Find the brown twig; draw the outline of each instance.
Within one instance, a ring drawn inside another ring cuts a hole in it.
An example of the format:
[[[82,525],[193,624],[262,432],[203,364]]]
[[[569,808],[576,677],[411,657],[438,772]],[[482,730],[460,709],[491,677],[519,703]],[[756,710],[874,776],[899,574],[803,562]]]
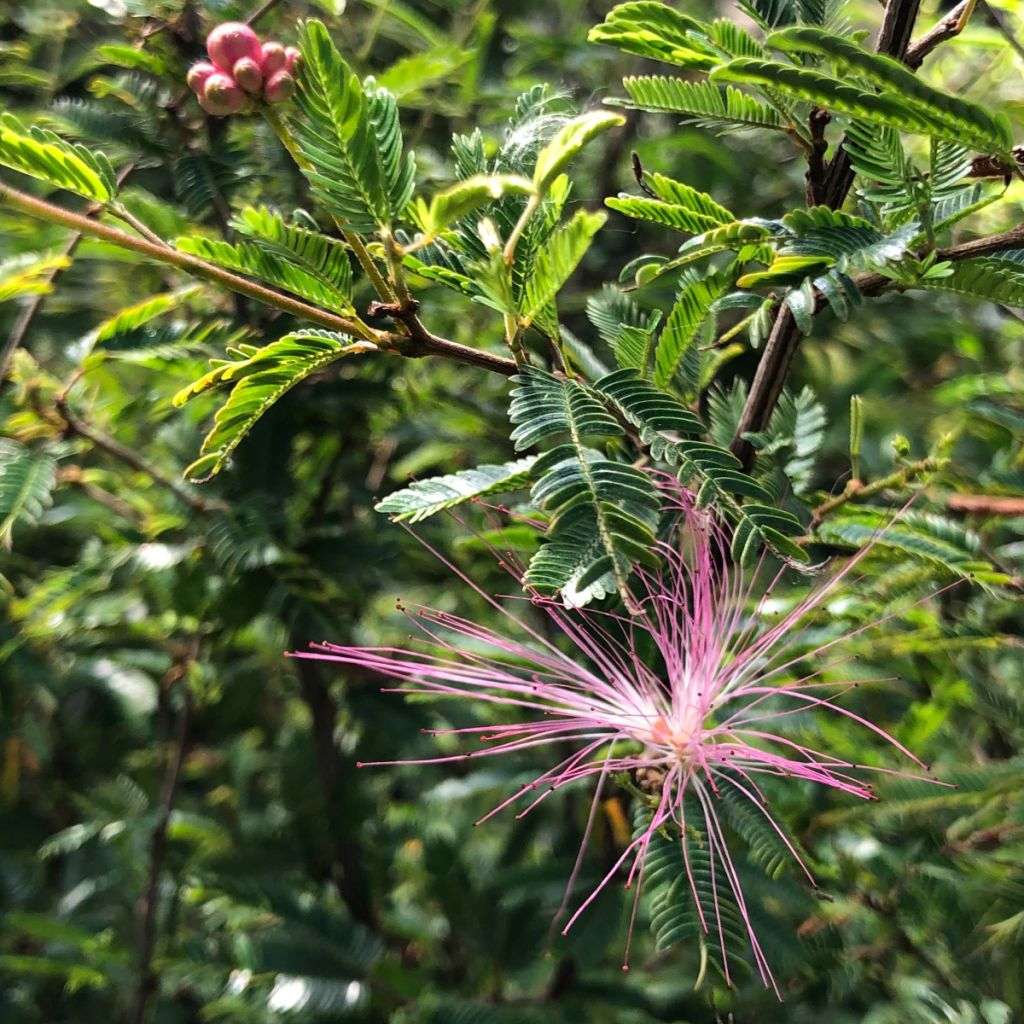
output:
[[[57,206],[20,191],[0,182],[0,201],[25,214],[79,231],[83,235],[94,237],[177,268],[197,277],[208,280],[272,306],[297,317],[331,329],[367,338],[368,328],[351,320],[323,310],[260,285],[178,250],[163,247]],[[376,332],[371,332],[370,340],[378,340]]]
[[[974,515],[982,515],[1004,517],[1024,516],[1024,498],[1020,497],[1006,496],[959,494],[949,495],[946,501],[946,506],[951,511]]]
[[[250,14],[245,20],[246,24],[255,25],[256,23],[280,4],[281,0],[264,0],[266,1]]]
[[[1007,23],[1003,13],[992,6],[984,0],[978,0],[978,5],[984,14],[987,23],[998,31],[1018,57],[1024,57],[1024,47]]]
[[[142,458],[138,453],[85,421],[72,410],[68,398],[68,391],[77,379],[77,374],[68,386],[55,397],[55,405],[66,433],[82,437],[110,455],[149,477],[155,483],[172,493],[176,498],[194,511],[205,515],[222,506],[219,502],[211,502],[188,490]]]
[[[360,321],[340,316],[261,285],[178,250],[162,247],[31,196],[0,182],[0,201],[30,216],[61,225],[180,269],[194,276],[214,283],[318,326],[372,341],[384,352],[413,358],[436,356],[472,365],[509,376],[518,372],[513,360],[438,337],[425,330],[418,338],[392,332],[375,331]]]
[[[903,62],[914,71],[918,70],[927,56],[942,43],[959,35],[965,28],[978,0],[961,0],[948,14],[919,39],[913,42],[908,48]]]
[[[929,457],[901,467],[889,474],[869,484],[865,484],[857,480],[850,480],[842,492],[824,501],[813,510],[808,530],[813,531],[823,520],[829,514],[852,500],[871,497],[891,488],[901,488],[919,477],[937,470],[941,468],[941,464],[937,459]]]
[[[755,456],[755,449],[745,436],[765,429],[778,401],[798,349],[801,333],[788,307],[783,305],[777,315],[753,380],[731,447],[744,466],[749,469]],[[901,59],[907,51],[913,26],[918,13],[920,0],[888,0],[876,47],[877,52]],[[854,177],[849,155],[841,142],[835,155],[815,185],[815,194],[823,204],[835,209],[841,207],[852,185]]]
[[[822,107],[814,106],[811,111],[808,118],[811,137],[811,149],[807,156],[808,168],[805,177],[807,206],[821,205],[825,200],[825,183],[827,166],[824,158],[828,145],[824,132],[831,119],[831,114]]]
[[[1024,247],[1024,225],[1004,232],[963,243],[943,249],[936,250],[936,261],[954,263],[968,259],[981,257]],[[871,273],[857,276],[855,282],[862,294],[868,297],[874,297],[891,287],[898,287],[897,283],[884,275],[876,273]],[[820,296],[815,308],[815,313],[823,307],[824,300]],[[927,254],[926,249],[915,254],[919,259]]]
[[[152,966],[157,936],[157,918],[159,886],[167,851],[169,822],[179,793],[183,767],[189,746],[190,738],[191,702],[187,687],[181,686],[181,705],[173,748],[168,753],[160,795],[158,817],[150,840],[147,882],[138,904],[139,932],[137,982],[131,1010],[127,1019],[129,1024],[144,1024],[150,1002],[157,986],[157,978]],[[165,681],[165,688],[184,675],[184,665],[178,664],[171,671]],[[194,652],[188,656],[190,661],[195,656]]]
[[[79,488],[87,496],[116,514],[133,522],[137,523],[140,517],[137,511],[129,504],[110,492],[86,480],[81,467],[74,465],[65,465],[58,471],[58,480],[60,484]]]
[[[943,852],[947,854],[963,854],[973,849],[991,850],[1000,846],[1009,840],[1013,840],[1024,831],[1024,825],[1018,823],[1008,822],[975,831],[963,839],[949,841],[943,848]]]
[[[369,883],[359,853],[358,846],[347,833],[353,816],[349,811],[354,786],[353,781],[342,774],[351,770],[342,766],[335,739],[337,707],[314,662],[298,657],[294,661],[302,689],[302,696],[310,712],[318,779],[322,793],[328,836],[329,877],[355,920],[374,930],[377,925]]]

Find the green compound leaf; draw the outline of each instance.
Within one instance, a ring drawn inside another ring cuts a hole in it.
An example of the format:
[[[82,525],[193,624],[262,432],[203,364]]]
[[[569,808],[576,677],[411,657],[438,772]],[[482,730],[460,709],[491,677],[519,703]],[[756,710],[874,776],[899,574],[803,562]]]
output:
[[[334,243],[324,247],[323,259],[310,264],[295,257],[286,248],[252,242],[233,243],[201,237],[179,238],[175,244],[178,249],[225,268],[242,273],[278,287],[317,305],[338,313],[353,313],[350,295],[351,273],[346,252],[340,247],[334,252]]]
[[[608,15],[603,23],[594,27],[587,38],[591,42],[604,42],[630,53],[690,69],[707,71],[721,63],[722,58],[718,48],[707,39],[708,26],[662,3],[649,0],[619,4]]]
[[[980,258],[957,262],[946,276],[922,279],[915,286],[930,290],[947,291],[973,298],[982,299],[1016,307],[1024,307],[1024,267],[1007,259],[991,258]]]
[[[784,558],[799,563],[807,562],[809,556],[789,538],[803,532],[800,522],[790,513],[775,507],[774,496],[759,482],[743,472],[738,459],[728,450],[717,445],[684,436],[695,433],[700,421],[676,398],[643,381],[633,371],[621,370],[599,381],[594,387],[612,401],[626,419],[640,431],[641,442],[649,446],[652,457],[677,468],[681,481],[695,487],[699,504],[714,503],[734,523],[733,552],[737,559],[747,561],[763,546],[767,546]],[[752,499],[744,505],[738,497]]]
[[[431,241],[449,226],[507,194],[530,194],[533,190],[532,184],[526,179],[516,175],[474,175],[433,196],[429,205],[418,199],[421,226],[424,233],[424,243]]]
[[[754,128],[783,129],[786,123],[775,109],[732,86],[723,89],[709,81],[693,82],[661,76],[632,76],[622,80],[629,100],[610,100],[614,104],[643,110],[681,115],[686,123],[690,123],[722,133]]]
[[[352,232],[367,233],[390,228],[403,213],[412,195],[415,162],[412,153],[403,158],[397,107],[391,94],[375,85],[371,79],[362,84],[332,43],[326,28],[320,21],[308,21],[301,27],[302,62],[299,75],[297,102],[302,115],[294,124],[297,147],[310,166],[302,169],[322,205]]]
[[[0,114],[0,164],[92,200],[104,203],[114,198],[118,191],[115,173],[107,157],[102,153],[95,153],[83,146],[67,142],[54,133],[35,126],[25,127],[13,114]]]
[[[714,81],[743,83],[771,89],[777,92],[824,107],[829,110],[902,131],[944,138],[954,141],[968,141],[981,151],[1002,151],[1004,146],[1002,135],[995,139],[989,133],[979,134],[978,126],[966,124],[937,109],[927,109],[921,104],[909,104],[896,92],[877,93],[849,84],[849,79],[839,80],[816,70],[798,67],[778,61],[738,58],[714,70],[711,74]]]
[[[578,606],[617,590],[629,602],[626,580],[634,561],[650,561],[660,514],[660,501],[652,480],[643,471],[608,458],[585,444],[585,438],[622,436],[623,429],[589,390],[577,381],[527,367],[515,378],[509,415],[516,427],[512,436],[518,450],[555,435],[566,440],[540,457],[532,467],[537,480],[531,493],[532,502],[551,516],[546,544],[533,556],[525,581],[540,590],[559,590],[566,601]]]
[[[554,231],[537,253],[525,282],[519,317],[520,326],[527,327],[544,314],[582,259],[596,234],[607,220],[604,213],[589,213],[581,209],[565,224]]]
[[[700,949],[702,962],[707,961],[720,972],[724,970],[726,955],[724,947],[734,950],[746,946],[747,936],[742,916],[720,861],[713,855],[704,813],[698,800],[688,796],[685,801],[685,828],[681,836],[675,828],[656,832],[652,837],[645,856],[644,884],[651,906],[650,924],[657,951],[666,951],[682,943],[694,944]],[[640,805],[634,815],[634,838],[642,834],[650,824],[650,810]],[[733,955],[729,957],[730,968],[735,971],[738,959]]]
[[[953,575],[983,582],[1001,582],[1005,580],[981,554],[981,542],[977,535],[958,522],[936,514],[910,511],[894,519],[892,510],[870,506],[846,506],[826,518],[817,529],[817,536],[825,542],[847,548],[859,549],[870,543],[877,548],[901,553],[915,560],[922,561]]]
[[[711,315],[714,303],[729,291],[732,282],[728,276],[721,274],[712,274],[706,277],[690,281],[684,285],[668,315],[665,325],[658,340],[655,356],[655,383],[660,387],[667,387],[677,382],[684,391],[693,391],[695,384],[693,368],[687,366],[688,359],[696,354],[694,347],[702,328]]]
[[[161,293],[125,308],[99,325],[95,332],[96,343],[102,343],[118,336],[132,332],[171,311],[179,308],[191,298],[202,291],[203,286],[194,284],[169,292]]]
[[[607,206],[630,217],[661,224],[686,233],[700,233],[735,222],[736,218],[732,213],[714,201],[710,195],[661,174],[644,174],[644,183],[657,198],[638,197],[623,193],[617,198],[606,199]]]
[[[854,76],[896,98],[940,129],[929,134],[944,135],[955,143],[964,143],[986,152],[1008,153],[1013,144],[1011,127],[1005,115],[991,113],[982,106],[930,86],[901,63],[890,57],[869,51],[846,38],[815,27],[806,26],[788,28],[774,33],[766,40],[767,46],[793,53],[810,53],[828,58],[835,66],[837,74],[845,78]]]
[[[509,492],[521,489],[532,479],[532,468],[537,459],[534,455],[498,465],[483,465],[454,473],[415,482],[403,489],[389,495],[375,506],[376,511],[387,514],[397,521],[417,522],[467,501],[493,494]]]
[[[250,345],[241,345],[232,352],[236,359],[218,361],[212,370],[174,396],[173,403],[179,406],[200,393],[225,384],[232,385],[227,400],[215,415],[214,425],[202,444],[202,457],[185,470],[186,479],[200,482],[220,472],[236,447],[251,431],[261,417],[291,389],[317,371],[342,358],[377,351],[376,345],[365,341],[353,341],[347,336],[327,331],[310,329],[289,334],[260,348]]]
[[[67,255],[59,253],[24,253],[0,261],[0,302],[6,301],[28,295],[48,294],[53,289],[53,279],[56,272],[69,266],[71,261]]]
[[[645,313],[626,293],[612,285],[606,284],[600,294],[588,298],[586,308],[587,316],[604,342],[610,347],[619,366],[632,368],[646,374],[653,346],[654,334],[661,316],[660,312]]]
[[[49,454],[35,451],[10,439],[0,438],[0,545],[9,547],[14,526],[19,523],[34,523],[51,502],[51,495],[56,482],[57,463]]]
[[[598,135],[614,127],[622,125],[625,119],[620,115],[604,111],[592,111],[579,116],[562,127],[538,155],[534,171],[533,183],[535,191],[541,195],[545,194],[570,161],[579,153],[586,144]]]

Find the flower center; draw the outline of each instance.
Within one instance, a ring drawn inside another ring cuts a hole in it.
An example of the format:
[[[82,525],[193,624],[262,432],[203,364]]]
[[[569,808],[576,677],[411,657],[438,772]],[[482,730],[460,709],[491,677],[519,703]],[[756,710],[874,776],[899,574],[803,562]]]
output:
[[[662,748],[668,748],[680,761],[688,762],[692,760],[694,744],[701,727],[701,722],[698,708],[689,707],[675,715],[668,717],[662,715],[654,718],[650,723],[648,736],[644,738],[653,745]]]

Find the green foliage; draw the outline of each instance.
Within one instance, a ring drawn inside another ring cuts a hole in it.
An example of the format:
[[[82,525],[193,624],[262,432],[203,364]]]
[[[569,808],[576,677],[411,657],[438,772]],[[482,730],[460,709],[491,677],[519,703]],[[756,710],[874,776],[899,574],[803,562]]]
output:
[[[348,251],[341,243],[327,236],[294,224],[287,224],[279,214],[265,208],[250,207],[243,210],[234,223],[236,230],[254,240],[235,244],[199,237],[178,239],[176,245],[180,250],[231,270],[243,273],[279,287],[311,302],[338,313],[354,313],[351,299],[352,275]]]
[[[1018,307],[1024,306],[1024,274],[1016,264],[1004,260],[979,258],[965,260],[956,264],[946,273],[941,276],[922,278],[918,286],[930,289],[953,292],[967,297],[983,299]]]
[[[692,393],[697,390],[700,382],[693,371],[695,346],[703,325],[708,321],[713,304],[728,291],[731,285],[729,278],[721,274],[712,274],[707,277],[690,280],[684,285],[667,317],[656,347],[654,379],[658,386],[664,388],[676,384],[683,392]]]
[[[896,84],[882,92],[869,91],[809,68],[797,67],[782,62],[749,58],[738,58],[712,71],[713,82],[742,83],[775,90],[794,99],[812,103],[836,112],[902,131],[934,136],[955,142],[968,141],[976,150],[1004,152],[1008,144],[1006,128],[990,125],[986,119],[964,116],[959,109],[951,110],[944,106],[929,107],[924,101],[916,105],[905,104]]]
[[[599,111],[592,111],[575,118],[564,125],[538,154],[534,170],[533,187],[538,194],[544,195],[559,176],[585,145],[600,134],[623,124],[625,119],[620,115]]]
[[[748,849],[750,859],[772,878],[777,878],[785,871],[800,871],[797,856],[806,866],[811,856],[803,849],[799,839],[785,828],[779,821],[751,799],[751,795],[758,796],[746,781],[726,771],[718,775],[719,789],[717,796],[724,820],[740,837]]]
[[[478,209],[509,193],[528,194],[534,189],[529,181],[514,175],[474,175],[433,196],[428,206],[420,200],[419,216],[420,224],[425,236],[424,241],[433,241],[443,230]]]
[[[118,311],[116,315],[107,319],[96,329],[95,337],[96,343],[103,343],[130,332],[136,332],[143,326],[177,308],[201,291],[201,285],[190,285],[174,291],[158,294]]]
[[[870,542],[880,547],[898,550],[911,558],[926,561],[948,574],[985,583],[1006,583],[1006,575],[996,572],[988,561],[980,557],[980,541],[976,534],[949,518],[936,514],[913,511],[906,512],[893,522],[893,512],[883,508],[861,505],[839,511],[824,522],[816,531],[823,540],[837,545],[858,548]]]
[[[795,396],[786,391],[782,395],[764,436],[752,435],[751,439],[758,449],[759,460],[770,458],[778,462],[787,482],[798,496],[805,494],[811,488],[815,473],[817,456],[825,439],[827,421],[824,407],[810,388],[806,387]]]
[[[993,115],[981,105],[929,86],[898,61],[884,55],[870,52],[848,39],[819,28],[807,26],[787,29],[773,34],[766,40],[767,46],[790,52],[815,54],[831,61],[839,77],[852,76],[898,99],[908,109],[935,127],[926,134],[935,134],[983,151],[1007,152],[1012,146],[1013,138],[1009,122],[1005,115]]]
[[[200,219],[214,212],[220,211],[246,181],[245,154],[240,150],[225,145],[215,153],[191,152],[181,155],[174,164],[174,183],[176,193],[189,216]]]
[[[541,590],[558,590],[570,604],[582,604],[616,589],[623,595],[628,595],[626,580],[634,560],[649,561],[661,506],[652,481],[644,473],[628,465],[611,460],[585,444],[588,439],[620,436],[624,431],[601,404],[581,383],[531,368],[517,376],[508,415],[515,427],[511,437],[518,451],[557,435],[568,435],[568,440],[545,452],[532,467],[537,479],[531,493],[532,502],[551,516],[546,542],[531,562],[525,580]]]
[[[64,254],[48,254],[24,253],[24,254],[0,261],[0,302],[28,295],[48,294],[52,289],[52,278],[55,271],[66,268],[70,262]]]
[[[397,521],[417,522],[470,500],[475,500],[486,496],[519,490],[530,481],[536,457],[526,457],[500,465],[483,465],[467,470],[415,482],[404,489],[390,494],[375,506],[377,511],[387,514]]]
[[[784,123],[778,112],[770,106],[731,86],[721,89],[712,82],[694,82],[659,76],[645,76],[623,78],[623,84],[630,101],[615,101],[631,108],[683,115],[685,122],[724,133],[752,128],[782,129]]]
[[[552,318],[545,315],[555,297],[565,284],[585,254],[595,235],[605,223],[605,215],[598,213],[591,214],[581,210],[569,221],[551,234],[537,256],[525,281],[523,299],[518,317],[522,326],[529,326],[542,317],[548,325],[548,334],[552,333]]]
[[[412,195],[415,163],[412,153],[402,157],[402,142],[397,107],[391,94],[369,82],[362,84],[334,46],[326,27],[319,21],[307,21],[302,28],[302,65],[299,77],[299,105],[302,115],[294,124],[299,149],[307,165],[302,168],[319,202],[350,231],[366,233],[382,228],[390,229],[402,215]]]
[[[696,799],[692,797],[686,801],[684,834],[682,838],[671,838],[658,832],[652,836],[647,856],[645,878],[651,910],[651,925],[657,950],[666,951],[681,944],[696,944],[700,950],[702,969],[699,978],[703,980],[705,963],[709,961],[720,972],[725,972],[727,958],[733,972],[737,965],[735,956],[729,958],[724,949],[744,948],[746,941],[746,930],[730,884],[725,879],[721,863],[712,851],[704,812]],[[645,813],[638,809],[634,823],[637,832],[645,827]],[[688,879],[692,876],[697,893],[696,901]]]
[[[35,126],[26,127],[12,114],[3,112],[0,116],[0,164],[41,180],[56,188],[65,189],[98,202],[106,202],[114,198],[118,191],[115,173],[108,159],[101,153],[95,153],[85,147],[66,142],[54,133]]]
[[[637,0],[613,7],[603,23],[591,29],[589,41],[608,43],[626,52],[670,63],[680,67],[698,70],[708,70],[720,62],[714,48],[701,38],[703,27],[700,22],[664,4],[650,0]]]
[[[620,868],[564,938],[556,930],[621,857],[651,798],[630,778],[545,788],[475,828],[472,824],[578,749],[559,743],[477,758],[475,743],[533,718],[536,708],[382,694],[377,673],[282,656],[317,640],[419,653],[420,625],[448,644],[450,615],[480,626],[464,657],[505,632],[569,651],[513,580],[527,564],[530,582],[624,639],[623,655],[664,674],[629,593],[656,540],[677,540],[649,470],[677,472],[761,577],[737,613],[752,631],[768,628],[820,583],[779,564],[811,560],[827,579],[851,553],[874,544],[791,643],[782,682],[822,670],[830,701],[890,733],[934,768],[935,785],[870,731],[818,707],[770,718],[771,729],[875,782],[877,802],[767,773],[734,778],[764,799],[776,824],[724,778],[711,799],[790,1024],[1007,1024],[1021,1013],[1024,702],[1020,698],[1024,380],[1019,367],[1022,252],[958,247],[1017,226],[1017,184],[1002,182],[1020,81],[1004,34],[981,18],[931,52],[920,76],[870,52],[882,9],[827,0],[749,0],[733,11],[647,2],[618,5],[583,43],[593,13],[582,2],[449,5],[412,0],[235,7],[24,3],[0,16],[0,103],[10,182],[77,213],[98,202],[155,236],[351,321],[381,345],[307,329],[287,311],[191,278],[178,268],[0,207],[0,538],[0,1019],[18,1024],[136,1019],[157,1021],[613,1024],[779,1018],[778,1001],[743,964],[747,929],[716,861],[731,985],[713,912],[711,846],[700,806],[654,837],[629,953],[630,973],[620,970],[632,902]],[[296,101],[227,118],[206,117],[183,85],[184,71],[217,21],[254,15],[260,35],[305,49]],[[804,176],[845,141],[857,179],[837,210],[807,204]],[[780,391],[755,432],[749,473],[732,453],[759,368]],[[777,376],[764,343],[781,308],[809,335]],[[572,104],[629,106],[631,114],[577,113]],[[813,895],[787,844],[795,846],[821,886]],[[705,932],[686,877],[683,842],[695,873]],[[741,594],[752,570],[729,564],[728,581]],[[519,370],[510,431],[506,373]],[[139,939],[151,926],[156,943],[148,966]],[[203,456],[179,483],[213,417]],[[373,509],[415,526],[422,544]]]
[[[587,298],[587,315],[603,342],[611,348],[616,362],[621,368],[630,368],[646,372],[653,346],[654,335],[660,318],[660,313],[645,314],[628,295],[611,285],[606,285],[600,295]]]
[[[12,440],[0,438],[0,544],[9,547],[14,526],[19,523],[30,524],[38,519],[52,499],[52,493],[56,480],[56,461],[44,452],[36,452]]]
[[[226,384],[231,386],[230,394],[216,414],[214,426],[203,442],[201,457],[187,468],[186,476],[194,480],[207,479],[221,471],[234,450],[266,412],[290,390],[316,372],[345,357],[376,351],[375,345],[332,332],[311,329],[290,333],[262,347],[244,344],[229,352],[235,359],[214,360],[214,368],[174,396],[174,404],[180,405],[205,391]]]
[[[697,233],[732,223],[735,219],[732,214],[713,201],[710,196],[658,174],[645,176],[645,183],[657,197],[653,199],[626,195],[606,200],[606,204],[612,209],[631,217],[656,223],[684,232]]]
[[[732,547],[734,558],[749,562],[761,546],[768,546],[784,557],[805,563],[808,555],[789,538],[801,531],[800,522],[790,513],[774,507],[774,497],[765,487],[743,472],[737,459],[728,450],[703,441],[678,439],[679,434],[693,433],[699,422],[678,400],[641,380],[630,370],[622,370],[599,382],[596,387],[609,397],[631,423],[639,429],[641,440],[649,446],[653,457],[677,469],[681,481],[694,485],[699,503],[715,503],[734,523]],[[737,495],[752,499],[744,505],[737,499]]]

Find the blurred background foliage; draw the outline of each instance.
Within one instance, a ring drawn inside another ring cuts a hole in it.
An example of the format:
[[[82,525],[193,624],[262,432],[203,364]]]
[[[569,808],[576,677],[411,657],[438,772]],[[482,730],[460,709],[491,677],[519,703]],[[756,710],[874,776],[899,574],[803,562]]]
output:
[[[420,728],[473,724],[474,711],[379,693],[378,680],[282,657],[313,640],[401,643],[408,631],[397,598],[487,618],[487,607],[403,529],[373,512],[374,500],[415,477],[510,459],[504,380],[455,363],[384,359],[334,371],[295,390],[259,424],[226,473],[202,489],[178,482],[196,453],[213,400],[174,410],[169,399],[231,341],[261,337],[269,312],[89,240],[70,247],[66,232],[0,211],[2,275],[34,274],[40,296],[0,306],[0,339],[23,332],[0,399],[7,471],[0,485],[26,489],[19,516],[0,523],[0,911],[0,1020],[21,1024],[376,1021],[416,1024],[736,1021],[1005,1024],[1024,1015],[1024,694],[1018,578],[1024,514],[963,512],[962,493],[1024,499],[1023,325],[1018,312],[946,296],[889,295],[843,325],[825,317],[803,346],[790,386],[811,389],[825,415],[808,460],[808,490],[828,492],[849,472],[849,399],[864,396],[860,478],[871,481],[932,452],[949,459],[924,496],[954,549],[972,551],[1011,576],[1010,587],[963,585],[859,642],[863,659],[885,684],[861,692],[862,707],[960,789],[883,781],[881,803],[862,806],[839,794],[782,786],[772,799],[812,856],[824,889],[817,899],[785,869],[774,879],[747,865],[761,938],[787,1000],[781,1008],[750,974],[730,989],[710,970],[697,989],[699,946],[646,928],[652,908],[644,902],[629,974],[620,969],[629,901],[613,886],[565,940],[550,933],[589,809],[585,792],[570,792],[521,821],[499,816],[476,830],[471,823],[526,778],[532,761],[356,770],[358,760],[427,756],[437,748]],[[127,174],[122,197],[169,238],[197,225],[226,233],[231,210],[272,197],[283,210],[302,202],[304,183],[260,122],[204,118],[182,85],[210,25],[254,13],[233,3],[27,1],[0,9],[0,91],[3,107],[100,145]],[[326,17],[345,57],[398,95],[407,139],[429,179],[450,180],[450,134],[480,128],[490,146],[500,143],[515,95],[547,82],[555,110],[594,106],[646,62],[585,41],[611,4],[496,0],[268,4],[258,27],[288,44],[303,15]],[[803,162],[777,137],[713,134],[638,112],[580,159],[572,203],[594,208],[631,183],[630,158],[694,185],[744,216],[776,216],[803,194]],[[1023,28],[1014,2],[989,5],[961,38],[932,57],[927,73],[970,98],[1020,105]],[[593,342],[584,302],[640,252],[672,253],[667,232],[613,214],[560,302],[566,326]],[[878,554],[861,588],[831,609],[830,629],[890,610],[911,583]],[[432,329],[472,346],[501,340],[492,314],[440,290],[427,300]],[[415,528],[489,588],[507,587],[491,556],[460,523],[440,519]],[[625,791],[602,804],[580,886],[598,879],[628,838],[631,809]],[[867,760],[864,736],[825,720],[804,727],[838,755]],[[740,345],[720,377],[719,405],[754,369],[759,354]],[[1012,227],[1024,189],[1017,181],[997,214],[982,214],[979,233]],[[164,293],[174,297],[157,316],[120,313]],[[909,572],[949,582],[941,558]],[[874,27],[877,7],[850,12]],[[726,12],[696,0],[700,18]]]

